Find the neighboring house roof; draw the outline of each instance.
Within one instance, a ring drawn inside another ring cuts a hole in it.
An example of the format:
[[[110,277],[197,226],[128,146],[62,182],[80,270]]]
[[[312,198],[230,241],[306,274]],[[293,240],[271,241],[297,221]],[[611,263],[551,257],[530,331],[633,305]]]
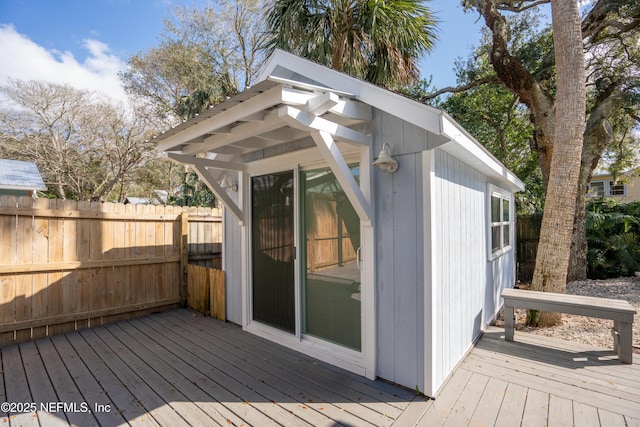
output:
[[[45,191],[47,188],[43,181],[40,173],[35,163],[31,162],[12,160],[0,159],[0,189],[33,191],[38,190]]]
[[[148,198],[134,197],[126,197],[125,201],[123,202],[126,204],[150,204],[150,199]]]
[[[154,196],[150,198],[127,196],[124,202],[126,204],[141,204],[162,205],[166,205],[168,200],[168,192],[164,190],[153,190]]]
[[[613,177],[613,174],[607,171],[600,170],[596,170],[591,174],[592,179],[600,179],[609,178]],[[626,171],[618,172],[617,175],[618,178],[625,178],[632,179],[637,178],[636,170],[630,170]]]

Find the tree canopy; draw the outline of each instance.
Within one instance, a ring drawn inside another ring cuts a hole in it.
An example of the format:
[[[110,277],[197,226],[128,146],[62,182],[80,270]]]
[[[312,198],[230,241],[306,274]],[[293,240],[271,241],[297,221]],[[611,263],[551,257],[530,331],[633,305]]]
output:
[[[586,241],[584,228],[585,196],[591,174],[603,156],[615,165],[628,164],[630,151],[624,149],[627,143],[634,144],[638,135],[630,130],[638,126],[639,109],[638,94],[640,86],[640,45],[639,41],[640,13],[640,2],[599,0],[589,3],[580,22],[582,42],[585,52],[585,87],[587,91],[586,122],[584,129],[578,194],[576,200],[576,212],[569,279],[577,279],[586,277]],[[486,69],[470,67],[464,82],[458,88],[446,88],[423,96],[424,101],[446,92],[458,92],[489,83],[498,83],[513,93],[527,109],[534,128],[531,144],[538,158],[545,188],[548,182],[552,157],[554,151],[555,113],[557,102],[557,67],[551,28],[545,26],[532,32],[533,14],[540,14],[539,8],[550,1],[528,1],[464,0],[463,4],[468,10],[477,12],[485,21],[487,32],[484,45],[490,68]]]
[[[419,75],[417,61],[423,55],[432,49],[437,37],[437,22],[424,1],[418,0],[352,0],[348,1],[332,0],[274,0],[267,15],[268,45],[269,49],[280,48],[383,87],[394,89],[417,80]]]
[[[175,122],[189,118],[232,95],[252,83],[264,58],[264,34],[262,14],[262,3],[258,0],[224,0],[201,7],[176,7],[164,23],[164,32],[158,46],[132,56],[127,63],[129,69],[120,76],[129,94],[146,100],[159,117]]]
[[[123,201],[136,173],[156,152],[148,142],[146,117],[129,110],[96,93],[75,89],[70,86],[38,81],[11,80],[8,84],[0,87],[0,92],[11,101],[0,110],[0,153],[7,158],[36,161],[51,195],[60,198],[83,200],[112,200]]]

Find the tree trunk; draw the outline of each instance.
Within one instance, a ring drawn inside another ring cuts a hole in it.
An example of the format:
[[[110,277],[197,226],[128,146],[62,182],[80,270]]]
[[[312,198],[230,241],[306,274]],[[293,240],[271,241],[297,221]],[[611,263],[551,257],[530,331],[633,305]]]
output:
[[[585,280],[587,276],[587,247],[586,230],[585,226],[586,222],[586,190],[590,179],[591,169],[587,168],[581,167],[575,211],[574,223],[567,276],[567,282],[579,280]]]
[[[532,286],[533,290],[564,293],[566,289],[566,283],[574,225],[583,143],[586,97],[584,58],[580,18],[576,1],[552,0],[552,19],[557,79],[557,96],[553,152],[551,160],[548,186]],[[560,320],[560,314],[540,312],[532,322],[542,326],[557,324]]]
[[[586,194],[592,173],[597,166],[602,153],[613,137],[606,124],[608,119],[613,113],[616,101],[620,97],[619,84],[614,84],[601,92],[601,96],[596,101],[596,105],[589,116],[584,134],[584,144],[582,154],[579,187],[576,203],[576,210],[573,237],[567,281],[584,280],[587,276],[587,245],[585,224],[586,220]]]

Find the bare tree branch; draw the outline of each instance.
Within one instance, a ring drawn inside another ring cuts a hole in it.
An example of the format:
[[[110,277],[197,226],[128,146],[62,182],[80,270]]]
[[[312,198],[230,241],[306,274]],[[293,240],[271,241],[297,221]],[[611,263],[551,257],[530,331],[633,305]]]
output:
[[[497,4],[497,9],[500,10],[508,11],[516,13],[522,12],[536,7],[541,5],[550,3],[550,0],[537,0],[539,1],[534,1],[530,3],[528,1],[504,2]]]
[[[445,93],[459,93],[484,84],[501,84],[500,78],[499,80],[497,76],[493,75],[480,78],[464,85],[456,87],[446,87],[429,94],[427,94],[420,100],[423,102],[436,98],[436,97]]]

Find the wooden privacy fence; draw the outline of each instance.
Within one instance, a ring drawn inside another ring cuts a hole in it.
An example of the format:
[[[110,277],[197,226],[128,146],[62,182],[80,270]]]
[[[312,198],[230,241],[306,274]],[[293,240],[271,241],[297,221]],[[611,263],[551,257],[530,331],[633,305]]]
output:
[[[516,230],[517,256],[517,276],[520,281],[529,281],[533,276],[534,271],[542,217],[542,214],[532,214],[517,217]]]
[[[355,261],[357,247],[354,247],[348,228],[338,206],[338,202],[332,194],[307,194],[308,199],[307,203],[313,215],[306,218],[307,224],[307,268],[312,272],[334,267],[340,267],[348,262]]]
[[[188,307],[220,320],[226,320],[225,307],[225,278],[224,271],[217,269],[208,268],[196,265],[188,264],[188,271],[187,303]]]
[[[189,246],[206,248],[212,255],[221,242],[219,210],[196,210],[167,206],[137,205],[24,198],[3,195],[0,199],[0,346],[70,331],[170,308],[186,305]]]
[[[188,258],[189,264],[193,264],[216,269],[221,269],[222,235],[222,221],[220,209],[216,209],[197,207],[183,207],[182,212],[188,215]]]

